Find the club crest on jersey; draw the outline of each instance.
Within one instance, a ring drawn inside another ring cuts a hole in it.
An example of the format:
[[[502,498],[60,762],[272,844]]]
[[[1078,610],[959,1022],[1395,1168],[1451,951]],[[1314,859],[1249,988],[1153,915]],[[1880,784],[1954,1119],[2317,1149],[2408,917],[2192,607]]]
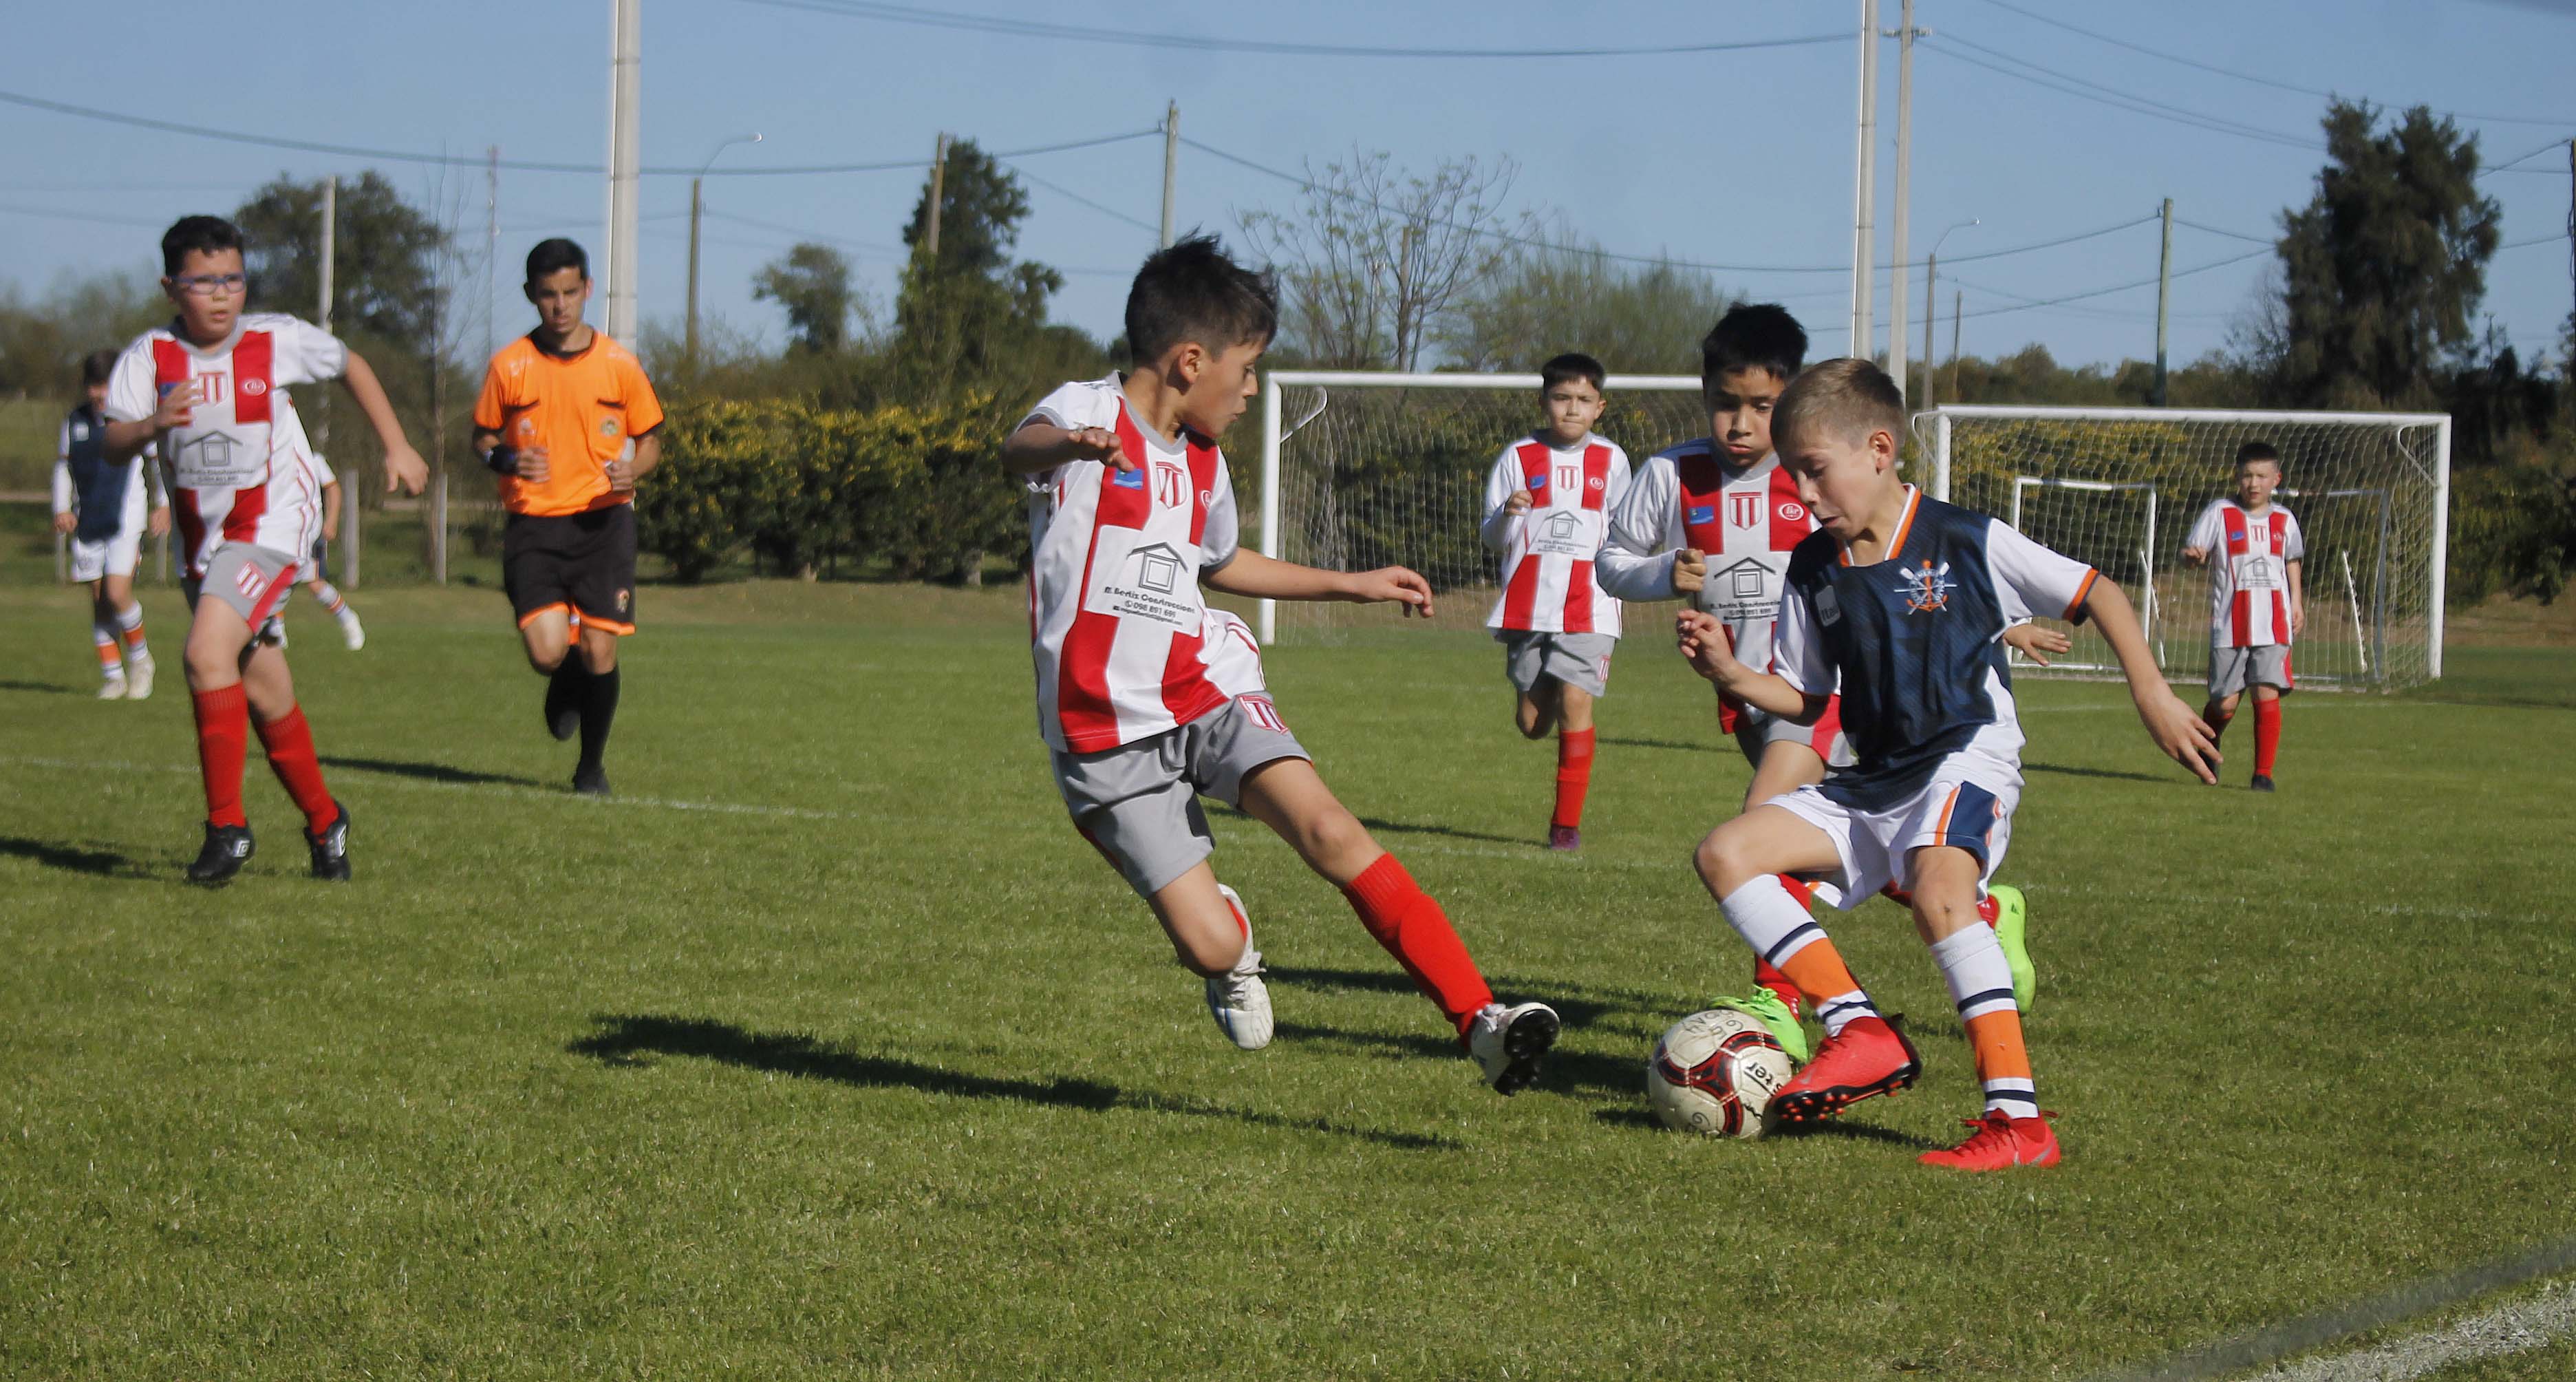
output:
[[[1587,481],[1587,488],[1593,491],[1601,491],[1607,486],[1604,478],[1600,476],[1590,476]]]
[[[1949,594],[1957,587],[1948,577],[1950,563],[1944,562],[1937,567],[1927,558],[1919,569],[1905,573],[1898,592],[1906,597],[1908,613],[1938,612],[1947,609]]]
[[[1800,503],[1793,501],[1786,501],[1781,504],[1777,511],[1779,518],[1787,522],[1794,523],[1806,520],[1807,512]]]
[[[1712,522],[1715,516],[1714,505],[1695,505],[1688,508],[1686,514],[1686,523],[1692,525],[1700,525]]]
[[[1730,527],[1749,527],[1756,523],[1760,514],[1760,496],[1748,493],[1727,495]]]
[[[242,381],[240,387],[240,394],[245,398],[256,398],[265,394],[269,387],[267,381],[253,376]]]
[[[1160,503],[1169,506],[1176,506],[1181,503],[1187,488],[1184,474],[1180,466],[1157,463],[1154,468],[1157,495]]]

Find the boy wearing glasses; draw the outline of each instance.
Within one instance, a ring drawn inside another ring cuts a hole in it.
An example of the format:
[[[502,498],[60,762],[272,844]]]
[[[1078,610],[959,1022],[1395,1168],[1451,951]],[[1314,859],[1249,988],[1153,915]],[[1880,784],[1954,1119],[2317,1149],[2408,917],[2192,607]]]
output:
[[[428,474],[370,366],[329,333],[287,315],[244,312],[248,287],[239,231],[220,217],[188,215],[162,237],[163,289],[177,310],[173,320],[129,344],[112,369],[104,408],[107,458],[121,461],[157,441],[167,471],[185,555],[183,589],[193,610],[184,663],[193,699],[207,814],[204,844],[186,877],[205,886],[227,883],[253,854],[253,839],[239,798],[252,718],[272,768],[304,816],[313,877],[347,880],[349,813],[329,794],[282,650],[268,629],[280,603],[296,584],[323,521],[320,485],[286,442],[281,389],[340,376],[383,444],[387,489],[421,493]]]

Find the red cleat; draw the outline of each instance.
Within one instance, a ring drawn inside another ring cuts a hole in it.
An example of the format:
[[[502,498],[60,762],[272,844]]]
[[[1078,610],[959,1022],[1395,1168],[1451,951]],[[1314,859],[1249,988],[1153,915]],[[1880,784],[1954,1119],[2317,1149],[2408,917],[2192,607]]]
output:
[[[1791,1125],[1825,1120],[1839,1114],[1848,1104],[1877,1095],[1894,1093],[1911,1085],[1921,1075],[1921,1061],[1910,1041],[1883,1018],[1872,1016],[1855,1019],[1834,1036],[1827,1038],[1812,1061],[1783,1087],[1770,1106],[1782,1123]]]
[[[1926,1152],[1919,1159],[1921,1164],[1977,1172],[2056,1165],[2061,1158],[2060,1146],[2048,1122],[2056,1115],[2046,1111],[2035,1117],[2016,1118],[1996,1108],[1977,1120],[1963,1120],[1965,1125],[1977,1130],[1956,1148]]]

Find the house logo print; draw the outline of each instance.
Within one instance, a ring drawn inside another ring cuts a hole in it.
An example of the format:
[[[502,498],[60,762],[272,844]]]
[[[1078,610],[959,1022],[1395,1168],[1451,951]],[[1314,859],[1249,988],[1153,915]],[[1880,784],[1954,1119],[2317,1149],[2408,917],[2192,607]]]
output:
[[[1130,555],[1135,564],[1135,582],[1141,589],[1168,596],[1177,590],[1184,564],[1175,550],[1166,542],[1133,550]]]
[[[1559,512],[1550,517],[1546,526],[1546,536],[1551,542],[1571,542],[1576,538],[1579,521],[1571,513]]]
[[[1770,572],[1758,559],[1746,558],[1716,573],[1732,597],[1747,600],[1760,600],[1768,593]]]
[[[194,466],[200,470],[219,471],[230,469],[231,453],[236,443],[228,433],[214,432],[192,441],[188,448],[194,451]]]

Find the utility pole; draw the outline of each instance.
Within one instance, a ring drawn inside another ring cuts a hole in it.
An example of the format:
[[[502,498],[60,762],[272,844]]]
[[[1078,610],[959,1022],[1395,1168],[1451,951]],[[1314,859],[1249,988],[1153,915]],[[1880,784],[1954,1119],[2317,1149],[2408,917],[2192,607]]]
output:
[[[483,304],[484,328],[483,354],[487,362],[494,353],[495,310],[494,301],[497,285],[497,259],[499,230],[497,212],[497,182],[499,150],[497,145],[487,147],[487,250],[485,258]]]
[[[1956,371],[1960,357],[1961,341],[1960,331],[1963,301],[1963,292],[1954,291],[1953,332],[1953,342],[1950,362],[1952,374],[1950,382],[1950,391],[1954,396],[1957,392]]]
[[[1935,286],[1937,281],[1937,240],[1934,250],[1927,255],[1922,363],[1925,373],[1920,405],[1925,411],[1934,407],[1937,373],[1933,334],[1936,318]]]
[[[1855,200],[1854,204],[1855,234],[1853,258],[1850,354],[1865,359],[1871,356],[1874,239],[1874,153],[1878,27],[1878,0],[1861,0],[1861,11]]]
[[[317,313],[317,323],[327,333],[332,329],[336,251],[336,202],[337,176],[324,179],[319,232],[320,256]],[[342,545],[344,586],[357,588],[359,571],[359,546],[356,527],[357,473],[353,466],[341,489],[346,539]],[[330,390],[318,390],[312,395],[320,408],[316,422],[317,448],[328,465],[330,461]]]
[[[2571,288],[2576,290],[2576,137],[2569,140],[2569,159],[2571,178],[2571,195],[2568,228],[2571,243],[2570,258]],[[2576,338],[2576,311],[2571,311],[2569,333],[2572,338]]]
[[[634,341],[639,311],[640,265],[638,196],[640,175],[640,0],[611,0],[613,29],[612,40],[611,122],[606,256],[607,308],[605,325],[609,336],[631,346]]]
[[[1159,246],[1167,249],[1174,241],[1177,151],[1178,147],[1178,116],[1177,101],[1168,103],[1163,129],[1165,140]]]
[[[2174,201],[2169,197],[2162,200],[2161,209],[2162,237],[2157,301],[2153,405],[2159,407],[2166,406],[2168,365],[2168,317],[2171,269],[2171,235]]]
[[[1914,0],[1902,0],[1899,31],[1900,50],[1896,158],[1892,235],[1892,259],[1889,372],[1902,395],[1908,382],[1907,342],[1908,252],[1910,164],[1910,106],[1912,59],[1917,31],[1913,23]]]
[[[702,212],[702,175],[691,178],[690,195],[685,348],[686,357],[693,369],[699,357],[700,326],[699,321],[700,231]]]
[[[942,131],[936,138],[925,241],[932,267],[935,271],[938,255],[944,197],[944,181],[945,161],[950,137]]]

